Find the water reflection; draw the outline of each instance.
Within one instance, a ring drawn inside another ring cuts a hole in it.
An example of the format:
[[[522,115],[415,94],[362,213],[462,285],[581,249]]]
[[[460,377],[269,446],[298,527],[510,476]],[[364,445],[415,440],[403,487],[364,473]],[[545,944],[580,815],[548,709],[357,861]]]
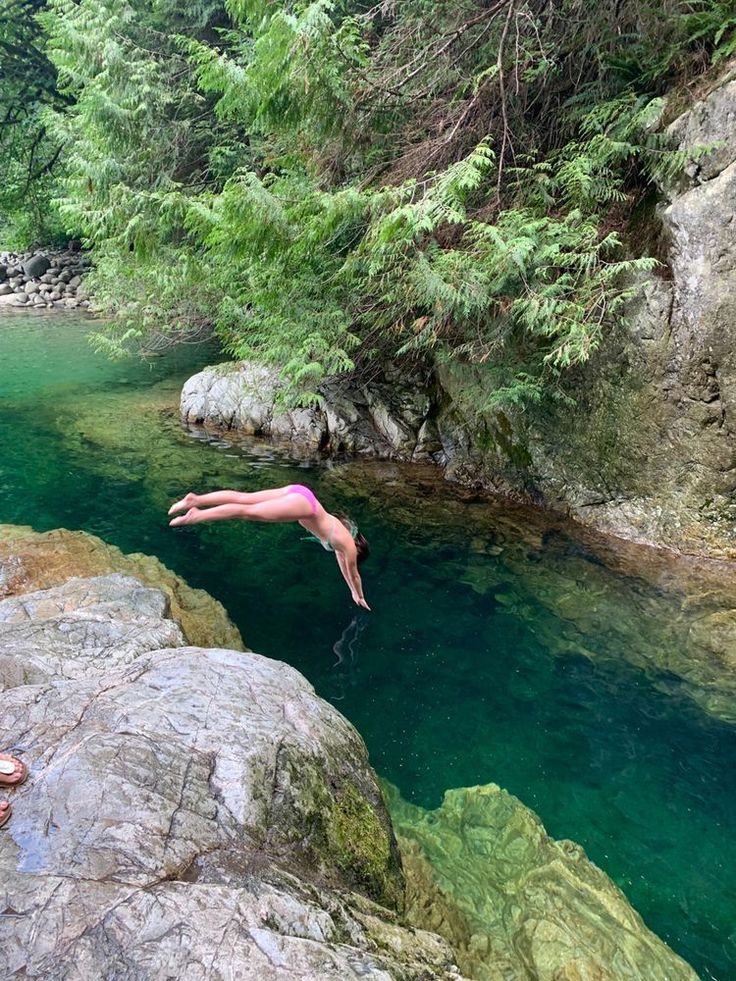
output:
[[[333,645],[332,650],[337,658],[332,666],[335,680],[334,692],[331,696],[331,700],[340,701],[345,698],[345,689],[359,684],[359,677],[357,669],[360,647],[359,642],[362,634],[368,626],[369,622],[366,615],[358,614],[352,618],[350,622],[343,631],[340,637]]]

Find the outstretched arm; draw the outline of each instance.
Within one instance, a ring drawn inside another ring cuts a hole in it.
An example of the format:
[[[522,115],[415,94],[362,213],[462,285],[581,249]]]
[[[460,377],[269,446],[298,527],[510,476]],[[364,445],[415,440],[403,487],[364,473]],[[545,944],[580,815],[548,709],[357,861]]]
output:
[[[349,556],[338,550],[335,554],[341,572],[350,589],[353,600],[356,604],[370,611],[370,609],[363,594],[362,582],[358,569],[355,555]]]

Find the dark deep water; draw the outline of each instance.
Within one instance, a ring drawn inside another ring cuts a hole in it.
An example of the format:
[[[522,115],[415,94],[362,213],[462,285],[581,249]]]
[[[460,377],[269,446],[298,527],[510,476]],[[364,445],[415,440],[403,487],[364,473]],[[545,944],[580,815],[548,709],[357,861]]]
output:
[[[697,706],[677,679],[633,666],[624,656],[627,629],[641,621],[648,646],[672,645],[670,597],[640,583],[630,585],[570,541],[520,548],[479,525],[466,534],[438,518],[426,522],[426,502],[410,483],[373,482],[368,493],[338,466],[302,464],[278,454],[186,433],[172,411],[182,379],[214,355],[190,348],[148,365],[136,361],[112,363],[91,352],[79,317],[6,313],[0,321],[0,522],[85,529],[128,551],[146,551],[223,602],[252,650],[293,664],[354,723],[368,744],[374,767],[409,799],[426,807],[438,806],[444,789],[494,781],[538,812],[552,836],[573,838],[619,884],[648,924],[705,977],[727,981],[736,975],[736,727],[714,719]],[[227,523],[173,531],[167,526],[167,504],[187,490],[233,486],[254,489],[291,482],[309,482],[328,507],[343,506],[358,518],[374,552],[363,572],[372,615],[354,608],[333,559],[293,527]],[[552,615],[545,596],[566,592],[565,602],[593,608],[581,643],[579,612],[574,642],[561,647],[556,639],[570,636],[570,619]],[[484,502],[464,504],[468,520],[483,517]],[[384,506],[398,496],[401,507]]]

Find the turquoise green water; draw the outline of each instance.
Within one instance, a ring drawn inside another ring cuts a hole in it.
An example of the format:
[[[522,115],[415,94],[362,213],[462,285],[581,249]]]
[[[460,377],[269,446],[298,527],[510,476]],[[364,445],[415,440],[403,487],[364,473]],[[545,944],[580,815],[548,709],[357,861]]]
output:
[[[456,503],[448,491],[412,483],[399,472],[303,464],[270,451],[185,432],[170,409],[182,378],[212,354],[189,349],[154,365],[106,362],[89,350],[80,320],[9,313],[0,322],[0,522],[86,529],[125,549],[149,552],[223,602],[253,650],[291,662],[356,725],[368,744],[374,766],[410,800],[433,808],[446,788],[495,781],[536,810],[553,836],[574,838],[619,883],[649,925],[704,976],[725,981],[736,976],[736,728],[705,714],[673,671],[656,671],[650,660],[661,649],[669,659],[688,656],[687,624],[676,625],[683,604],[676,588],[612,573],[594,554],[563,532],[526,528],[522,515],[497,513],[482,502]],[[172,531],[164,515],[169,501],[187,490],[231,485],[253,489],[293,481],[309,482],[328,506],[344,506],[358,518],[374,549],[363,575],[372,615],[354,608],[332,558],[293,527],[223,524]]]

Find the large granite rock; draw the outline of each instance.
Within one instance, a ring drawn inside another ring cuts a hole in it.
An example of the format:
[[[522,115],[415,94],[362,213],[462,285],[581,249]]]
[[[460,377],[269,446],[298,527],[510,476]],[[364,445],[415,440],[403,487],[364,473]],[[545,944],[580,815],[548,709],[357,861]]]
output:
[[[0,745],[20,754],[31,770],[27,784],[12,792],[13,816],[0,836],[0,977],[56,979],[123,978],[134,981],[160,977],[264,979],[418,979],[458,977],[450,947],[438,937],[400,925],[404,882],[391,826],[363,744],[355,730],[292,668],[253,654],[187,646],[165,592],[117,573],[11,596],[0,604]]]
[[[182,420],[189,425],[219,428],[290,443],[306,453],[357,454],[403,459],[427,459],[431,453],[441,449],[430,426],[425,426],[432,403],[427,389],[427,379],[401,378],[398,372],[392,372],[368,385],[329,382],[321,388],[322,404],[304,408],[287,408],[280,402],[284,387],[276,371],[262,366],[241,362],[210,367],[189,379],[182,390],[180,408]]]
[[[610,879],[589,861],[578,844],[549,838],[537,817],[512,796],[493,784],[448,791],[440,808],[430,812],[404,802],[393,789],[390,793],[390,811],[400,842],[407,880],[407,915],[410,922],[450,939],[464,973],[480,981],[588,981],[666,981],[698,981],[695,972],[650,931]]]
[[[86,579],[72,579],[55,588],[22,594],[0,602],[0,691],[25,684],[40,684],[56,678],[75,679],[86,677],[90,670],[128,664],[141,654],[157,648],[183,646],[186,642],[178,624],[170,618],[170,605],[162,590],[144,587],[139,580],[117,574],[111,576]]]
[[[232,623],[222,605],[202,590],[193,589],[180,577],[171,572],[156,558],[138,553],[126,555],[115,547],[88,533],[63,529],[39,533],[25,526],[0,525],[0,599],[37,589],[42,589],[61,584],[74,577],[94,577],[116,572],[135,577],[144,584],[156,587],[166,595],[173,617],[180,625],[187,641],[198,646],[213,646],[243,649],[243,643],[238,630]]]

